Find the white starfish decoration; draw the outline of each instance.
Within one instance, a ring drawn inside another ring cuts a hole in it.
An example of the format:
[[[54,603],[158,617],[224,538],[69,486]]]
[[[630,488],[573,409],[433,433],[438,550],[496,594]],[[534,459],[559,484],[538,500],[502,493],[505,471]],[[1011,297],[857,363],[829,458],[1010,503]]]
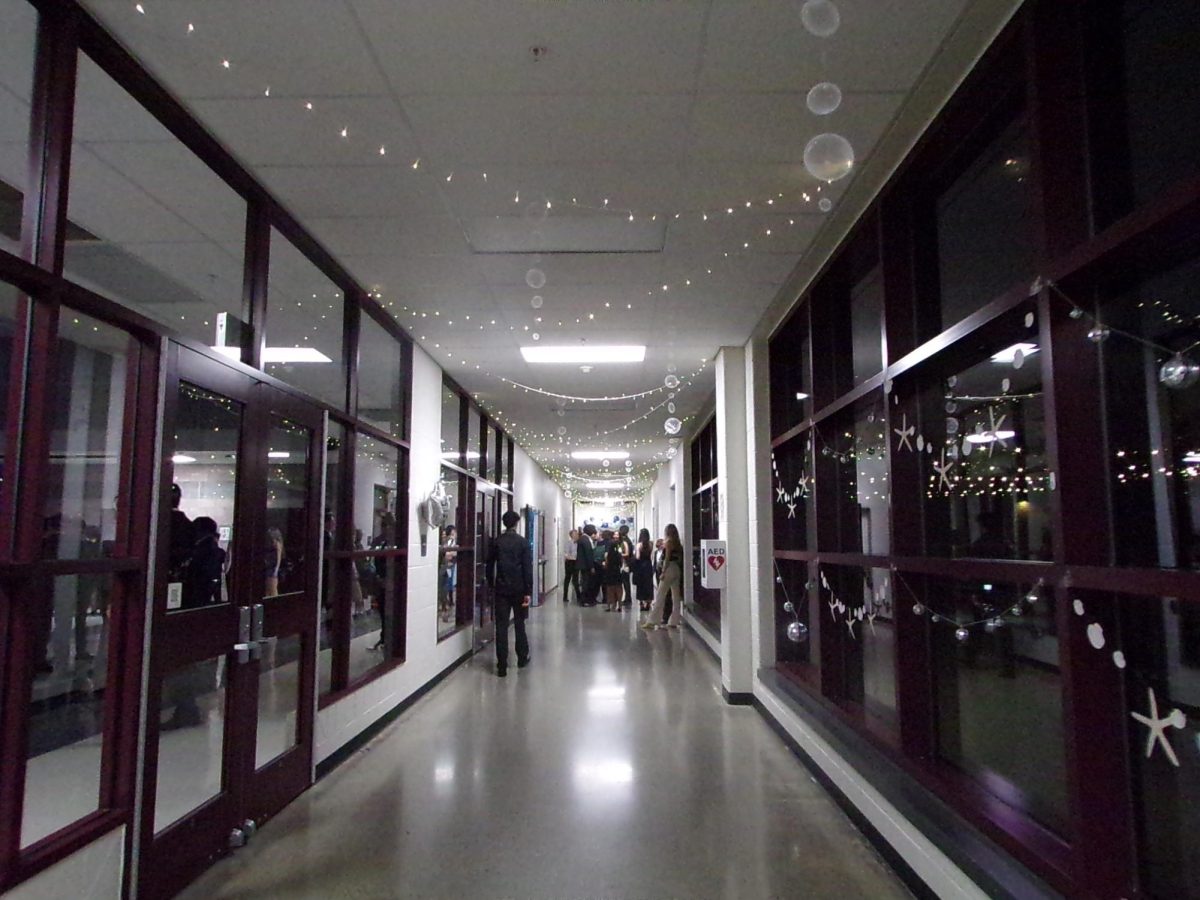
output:
[[[934,463],[934,468],[937,472],[939,476],[939,489],[944,484],[947,491],[952,490],[953,486],[948,474],[955,464],[953,460],[947,462],[945,446],[941,449],[940,464]]]
[[[783,486],[779,485],[776,489],[777,493],[777,502],[784,502],[786,497],[787,497],[787,493]]]
[[[787,502],[788,514],[788,519],[795,518],[795,512],[797,505],[795,502]]]
[[[1159,718],[1157,700],[1153,687],[1148,689],[1150,715],[1146,716],[1136,712],[1131,713],[1132,718],[1148,727],[1148,731],[1145,758],[1151,758],[1156,745],[1160,743],[1172,766],[1179,767],[1180,763],[1166,735],[1167,727],[1182,729],[1187,725],[1186,715],[1178,708],[1172,709],[1167,716]]]
[[[989,420],[990,426],[989,433],[992,439],[988,444],[988,454],[990,459],[997,444],[1007,449],[1007,438],[1001,438],[999,432],[1002,425],[1007,418],[1007,414],[1003,414],[996,418],[996,408],[989,406]]]
[[[800,496],[808,496],[809,492],[810,477],[806,474],[802,474],[798,482],[798,491],[800,492]]]
[[[902,427],[893,429],[900,439],[897,446],[897,451],[906,447],[911,451],[914,449],[909,439],[915,434],[915,426],[909,426],[907,422],[907,418],[906,413],[902,415]]]
[[[866,613],[865,617],[873,635],[876,634],[874,622],[879,612],[879,606],[873,605],[870,611]]]
[[[854,629],[854,625],[856,621],[853,617],[847,617],[846,622],[847,627],[851,638],[857,640]]]

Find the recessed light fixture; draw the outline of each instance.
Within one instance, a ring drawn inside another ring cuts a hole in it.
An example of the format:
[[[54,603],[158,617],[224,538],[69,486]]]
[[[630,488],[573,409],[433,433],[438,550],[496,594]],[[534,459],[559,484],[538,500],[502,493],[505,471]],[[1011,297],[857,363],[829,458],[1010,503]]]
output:
[[[1040,351],[1038,345],[1030,343],[1017,343],[995,354],[991,358],[991,362],[1002,364],[1013,364],[1018,351],[1026,358]]]
[[[579,460],[600,460],[607,459],[620,461],[629,458],[630,454],[626,451],[581,450],[571,452],[571,458]]]
[[[286,459],[290,458],[290,452],[286,451],[268,451],[268,459]]]
[[[520,350],[526,362],[555,364],[560,363],[578,364],[585,363],[626,363],[641,362],[645,360],[646,349],[645,345],[579,345],[522,346]]]
[[[308,347],[266,347],[263,351],[262,359],[263,363],[331,363],[332,359],[314,348]],[[241,360],[241,348],[233,346],[214,346],[213,350],[235,360]]]
[[[623,482],[619,481],[596,481],[584,483],[586,488],[596,490],[601,490],[616,489],[623,486]]]

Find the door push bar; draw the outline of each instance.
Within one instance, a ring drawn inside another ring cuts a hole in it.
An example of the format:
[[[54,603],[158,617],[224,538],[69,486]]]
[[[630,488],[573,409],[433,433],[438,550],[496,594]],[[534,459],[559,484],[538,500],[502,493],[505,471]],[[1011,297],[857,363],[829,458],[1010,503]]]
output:
[[[232,648],[237,654],[237,660],[239,664],[245,663],[252,659],[257,660],[262,658],[262,646],[272,640],[263,638],[264,628],[264,605],[260,603],[252,606],[244,606],[239,608],[238,642]]]

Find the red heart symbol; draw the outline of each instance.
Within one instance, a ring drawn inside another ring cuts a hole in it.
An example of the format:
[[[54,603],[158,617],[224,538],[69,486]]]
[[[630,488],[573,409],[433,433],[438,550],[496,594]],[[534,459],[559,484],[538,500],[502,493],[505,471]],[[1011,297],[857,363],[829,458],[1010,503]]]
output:
[[[721,556],[710,556],[708,560],[709,565],[716,571],[718,571],[725,565],[725,557]]]

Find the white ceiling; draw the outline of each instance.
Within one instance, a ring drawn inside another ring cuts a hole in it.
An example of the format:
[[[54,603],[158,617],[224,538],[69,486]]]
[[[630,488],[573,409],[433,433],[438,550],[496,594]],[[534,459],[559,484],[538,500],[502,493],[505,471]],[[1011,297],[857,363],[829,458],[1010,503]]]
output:
[[[425,348],[541,461],[561,467],[571,447],[630,448],[638,475],[646,478],[667,453],[665,391],[616,410],[558,415],[555,399],[513,389],[504,379],[571,396],[602,396],[654,390],[672,368],[686,381],[676,399],[681,419],[699,415],[713,393],[712,362],[720,345],[742,345],[827,220],[815,204],[823,196],[837,201],[847,182],[819,189],[800,163],[805,142],[823,130],[849,138],[862,166],[969,0],[839,0],[842,28],[827,40],[809,34],[799,21],[800,0],[555,0],[142,0],[143,15],[130,0],[85,0],[85,4],[370,289]],[[194,195],[197,180],[180,176],[178,159],[120,114],[117,101],[84,114],[80,136],[108,177],[124,179],[141,202],[177,213],[172,223],[132,205],[136,221],[101,223],[94,233],[144,249],[163,239],[203,248],[217,266],[231,230],[229,207]],[[518,353],[536,331],[544,343],[646,343],[643,365],[595,368],[529,366]],[[491,218],[495,233],[528,240],[612,250],[623,245],[620,226],[631,213],[642,240],[650,221],[662,231],[662,250],[648,253],[477,253],[469,240]],[[841,109],[826,118],[807,112],[805,93],[822,79],[837,82],[845,95]],[[543,270],[545,287],[531,290],[526,273]],[[592,478],[602,469],[575,466],[573,473]],[[529,52],[535,45],[549,51],[538,63]],[[201,278],[188,286],[204,295]]]

